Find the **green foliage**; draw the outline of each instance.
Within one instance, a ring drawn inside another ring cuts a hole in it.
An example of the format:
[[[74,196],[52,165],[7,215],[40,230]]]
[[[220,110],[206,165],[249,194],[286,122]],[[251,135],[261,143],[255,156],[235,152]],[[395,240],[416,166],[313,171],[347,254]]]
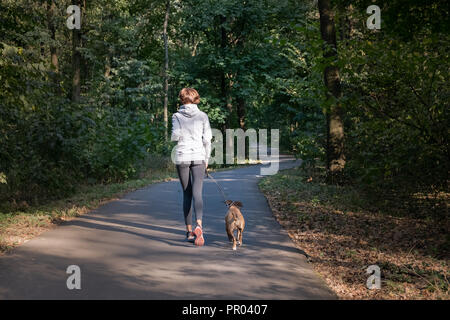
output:
[[[0,170],[1,174],[0,201],[18,201],[22,199],[32,202],[69,195],[80,183],[115,182],[136,177],[144,165],[144,161],[149,153],[165,153],[169,152],[163,141],[164,134],[163,125],[156,119],[155,112],[150,110],[162,86],[154,63],[145,61],[135,50],[138,44],[135,37],[140,28],[124,28],[124,23],[130,23],[133,19],[126,13],[112,22],[112,16],[101,26],[106,33],[101,35],[91,27],[102,18],[98,7],[88,7],[86,12],[84,47],[79,49],[83,58],[83,77],[82,102],[76,105],[64,97],[70,93],[70,49],[70,34],[63,28],[55,40],[50,39],[45,19],[46,7],[34,3],[34,15],[20,17],[22,10],[30,4],[23,2],[2,4],[2,28],[7,36],[0,44],[0,79],[3,85],[0,95]],[[60,74],[56,74],[47,55],[47,47],[50,43],[61,49],[58,53]],[[104,52],[111,52],[110,73],[106,78],[104,75]],[[124,1],[121,7],[108,8],[111,13],[126,9],[127,5]],[[20,21],[22,26],[17,30],[14,21]]]
[[[349,163],[348,173],[363,183],[377,185],[402,185],[413,190],[422,187],[443,188],[446,184],[449,167],[448,158],[449,99],[450,93],[448,89],[449,73],[444,70],[449,70],[449,35],[444,33],[433,33],[427,28],[419,34],[407,37],[412,40],[404,40],[402,35],[368,33],[342,43],[339,49],[341,59],[344,94],[342,101],[347,113],[347,151]]]
[[[448,88],[449,52],[448,16],[443,16],[445,5],[439,0],[428,3],[417,1],[388,1],[377,3],[382,9],[382,30],[372,31],[365,28],[366,10],[371,1],[335,1],[336,23],[338,42],[338,51],[342,90],[342,98],[338,102],[343,106],[345,113],[346,156],[347,160],[346,175],[351,181],[373,187],[408,190],[412,192],[423,189],[441,190],[446,188],[449,166],[448,156],[449,152],[449,92]],[[300,34],[287,43],[289,50],[284,54],[299,72],[280,82],[288,89],[289,107],[296,110],[296,116],[291,120],[296,122],[291,144],[294,152],[308,163],[316,163],[319,159],[323,160],[326,145],[325,120],[319,109],[326,111],[332,101],[327,101],[321,77],[324,66],[330,62],[321,57],[323,48],[319,36],[318,22],[314,19],[292,26]]]
[[[169,39],[169,114],[176,111],[178,90],[187,86],[195,87],[201,94],[200,109],[208,114],[213,128],[238,128],[243,120],[246,128],[280,129],[282,150],[293,153],[304,160],[305,165],[316,165],[326,159],[326,114],[331,104],[340,103],[345,112],[347,175],[350,181],[371,186],[407,186],[413,189],[425,187],[437,190],[445,187],[449,168],[448,154],[449,102],[448,82],[449,58],[448,11],[443,0],[424,1],[418,0],[379,1],[382,12],[382,29],[374,32],[365,28],[366,8],[373,1],[333,1],[336,23],[339,61],[324,60],[317,8],[312,0],[303,2],[264,0],[236,1],[171,1],[168,31]],[[81,101],[77,104],[70,102],[72,83],[72,32],[65,27],[67,0],[55,1],[57,13],[50,19],[47,1],[9,0],[0,2],[0,147],[0,189],[2,199],[26,199],[56,197],[69,193],[80,183],[122,181],[138,175],[148,153],[170,154],[173,144],[164,140],[163,81],[164,51],[162,33],[166,1],[122,0],[88,2],[83,11],[81,54]],[[331,62],[341,68],[342,98],[337,102],[328,98],[323,83],[323,69]],[[54,48],[58,59],[58,68],[51,65],[50,48]],[[56,33],[52,35],[48,22],[55,23]]]
[[[112,109],[100,116],[96,122],[95,128],[91,128],[86,139],[88,143],[83,151],[83,163],[87,165],[90,172],[89,177],[95,178],[99,181],[108,182],[120,181],[135,177],[139,170],[138,163],[145,158],[148,152],[161,152],[159,139],[163,132],[161,127],[157,128],[149,126],[148,112],[140,112],[130,113],[123,110]]]

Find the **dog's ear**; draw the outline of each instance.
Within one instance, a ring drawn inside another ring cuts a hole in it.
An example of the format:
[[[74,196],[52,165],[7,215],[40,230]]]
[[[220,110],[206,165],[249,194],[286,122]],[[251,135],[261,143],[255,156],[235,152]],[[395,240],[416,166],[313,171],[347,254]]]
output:
[[[225,203],[228,207],[233,201],[230,200],[226,200]]]
[[[236,201],[235,200],[234,205],[241,208],[242,207],[243,207],[242,203],[240,201]]]

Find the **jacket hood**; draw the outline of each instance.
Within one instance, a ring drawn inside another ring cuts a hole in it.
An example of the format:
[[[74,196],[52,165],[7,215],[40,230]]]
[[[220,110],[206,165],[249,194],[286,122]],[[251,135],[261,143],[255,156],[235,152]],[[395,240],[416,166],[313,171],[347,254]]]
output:
[[[178,111],[181,114],[189,118],[194,116],[195,115],[200,112],[196,104],[187,104],[180,106],[180,107]]]

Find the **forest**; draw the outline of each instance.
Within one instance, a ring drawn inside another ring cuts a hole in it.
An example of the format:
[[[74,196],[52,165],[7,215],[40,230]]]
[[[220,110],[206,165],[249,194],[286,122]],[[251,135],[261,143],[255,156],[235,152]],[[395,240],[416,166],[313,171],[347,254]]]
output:
[[[7,214],[69,197],[82,187],[120,183],[140,177],[154,162],[169,156],[174,144],[170,142],[171,116],[179,107],[178,92],[185,87],[196,87],[201,97],[199,108],[208,115],[212,128],[280,129],[280,152],[302,159],[302,169],[310,180],[318,179],[327,186],[356,188],[373,197],[372,202],[411,218],[427,219],[444,228],[439,234],[438,257],[448,259],[450,241],[448,233],[448,196],[450,100],[449,79],[450,47],[448,2],[443,0],[169,0],[0,0],[0,213]],[[368,28],[368,18],[373,14],[366,11],[370,5],[378,5],[381,15],[380,28]],[[69,27],[74,12],[66,10],[72,5],[80,7],[80,29]]]

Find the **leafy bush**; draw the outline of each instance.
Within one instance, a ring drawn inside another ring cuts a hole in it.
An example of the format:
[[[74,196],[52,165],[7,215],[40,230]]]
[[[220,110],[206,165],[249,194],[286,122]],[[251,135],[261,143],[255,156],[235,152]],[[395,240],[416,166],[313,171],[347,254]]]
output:
[[[37,201],[41,198],[56,198],[70,194],[79,183],[120,181],[136,176],[140,169],[140,160],[144,159],[149,152],[167,152],[163,139],[164,126],[151,124],[154,115],[144,109],[148,102],[142,98],[150,92],[144,78],[140,79],[131,70],[141,69],[142,64],[135,61],[125,63],[124,71],[112,78],[111,87],[99,83],[93,95],[100,99],[84,98],[82,103],[75,104],[56,93],[49,80],[49,76],[39,59],[31,55],[24,49],[3,44],[0,56],[0,78],[4,80],[5,89],[0,92],[0,170],[2,177],[0,188],[0,201],[15,200]],[[119,78],[125,74],[133,78],[134,83],[129,79],[122,85]],[[114,99],[109,99],[107,93],[114,93]]]
[[[448,89],[449,74],[441,70],[448,70],[448,35],[420,35],[409,42],[389,37],[382,37],[354,40],[341,50],[343,62],[344,102],[348,116],[347,125],[347,151],[349,162],[349,173],[360,178],[364,183],[402,183],[414,188],[421,186],[432,186],[442,188],[446,183],[449,167],[448,158],[449,99],[450,93]]]

